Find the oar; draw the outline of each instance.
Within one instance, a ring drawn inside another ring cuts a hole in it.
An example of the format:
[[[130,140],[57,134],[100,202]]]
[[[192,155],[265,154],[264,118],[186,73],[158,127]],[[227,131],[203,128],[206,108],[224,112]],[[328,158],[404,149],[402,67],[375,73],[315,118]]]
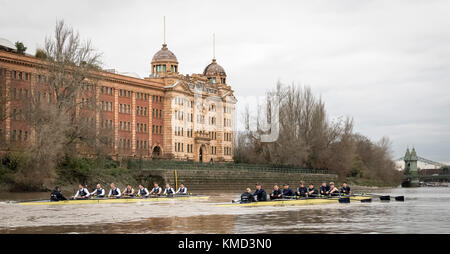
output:
[[[396,201],[400,201],[403,202],[404,200],[404,196],[396,196],[395,199]]]

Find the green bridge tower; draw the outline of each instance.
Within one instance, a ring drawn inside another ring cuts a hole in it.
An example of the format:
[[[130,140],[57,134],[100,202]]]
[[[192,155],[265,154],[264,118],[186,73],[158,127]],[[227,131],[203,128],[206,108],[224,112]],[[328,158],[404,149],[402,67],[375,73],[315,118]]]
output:
[[[414,146],[411,151],[411,153],[408,147],[404,158],[405,166],[404,173],[405,177],[402,183],[402,187],[418,187],[419,185],[419,177],[417,163],[418,162],[418,158]]]

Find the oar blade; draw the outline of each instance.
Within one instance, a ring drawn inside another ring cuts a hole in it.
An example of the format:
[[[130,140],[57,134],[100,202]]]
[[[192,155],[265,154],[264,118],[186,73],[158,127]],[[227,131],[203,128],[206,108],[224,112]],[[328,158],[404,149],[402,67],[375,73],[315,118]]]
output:
[[[381,196],[379,197],[381,201],[390,201],[390,196],[388,195],[384,196]]]
[[[372,202],[372,199],[370,198],[366,199],[361,199],[360,201],[363,203],[368,203]]]
[[[397,201],[403,202],[404,200],[404,196],[396,196],[395,199]]]
[[[339,200],[339,203],[350,203],[350,198],[348,197],[344,197],[346,198],[339,198],[338,202]]]

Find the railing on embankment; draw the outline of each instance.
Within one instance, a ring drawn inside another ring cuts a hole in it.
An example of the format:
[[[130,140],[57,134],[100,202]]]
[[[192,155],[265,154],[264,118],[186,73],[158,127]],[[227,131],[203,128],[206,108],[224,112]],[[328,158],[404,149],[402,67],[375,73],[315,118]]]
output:
[[[214,163],[215,164],[184,162],[150,161],[137,161],[129,161],[127,166],[131,169],[139,169],[145,171],[154,176],[159,176],[163,178],[165,182],[173,185],[183,183],[191,190],[243,190],[247,187],[254,189],[255,184],[258,182],[262,183],[265,189],[270,190],[274,184],[281,185],[287,183],[293,188],[298,186],[300,181],[304,181],[306,184],[313,183],[317,186],[323,181],[337,181],[337,176],[325,170],[306,169],[280,166],[257,165],[251,164],[238,164],[228,163],[224,164]]]

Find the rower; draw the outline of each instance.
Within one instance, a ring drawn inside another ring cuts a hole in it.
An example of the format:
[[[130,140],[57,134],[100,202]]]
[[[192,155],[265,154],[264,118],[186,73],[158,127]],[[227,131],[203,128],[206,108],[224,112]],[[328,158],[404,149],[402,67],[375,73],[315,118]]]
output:
[[[171,196],[175,194],[175,192],[173,188],[169,186],[171,185],[167,184],[166,183],[165,188],[163,195],[169,195]]]
[[[100,184],[97,184],[96,188],[92,193],[91,191],[90,195],[95,196],[97,196],[99,198],[103,198],[105,195],[105,191],[101,186]]]
[[[342,187],[341,188],[340,192],[342,193],[340,194],[347,195],[351,195],[352,192],[350,187],[348,186],[346,182],[344,182]]]
[[[88,190],[81,184],[79,184],[79,188],[77,192],[74,197],[74,199],[86,199],[88,198],[90,194]]]
[[[50,197],[50,201],[56,201],[67,200],[62,194],[58,186],[57,185],[51,193]]]
[[[127,184],[127,185],[123,192],[122,193],[123,196],[126,197],[133,197],[135,195],[135,191],[134,188],[132,188],[130,184]]]
[[[270,196],[270,199],[273,200],[273,199],[277,199],[281,198],[282,195],[282,191],[280,190],[278,185],[274,185],[272,192]]]
[[[150,192],[151,195],[160,195],[162,191],[161,187],[158,186],[158,183],[154,183],[154,187]]]
[[[252,193],[251,194],[251,189],[249,188],[247,188],[245,192],[242,194],[241,195],[241,203],[250,203],[254,201],[254,197]]]
[[[297,193],[296,191],[297,196],[302,197],[306,197],[307,193],[307,188],[305,186],[303,181],[300,182],[300,187],[297,188]]]
[[[112,197],[119,198],[121,195],[120,189],[117,187],[116,187],[114,183],[111,183],[110,186],[111,187],[110,192],[109,191],[108,197]]]
[[[317,197],[319,193],[317,189],[316,189],[312,183],[310,184],[309,185],[309,186],[307,190],[307,196],[310,197]]]
[[[187,188],[183,185],[185,184],[181,183],[179,188],[175,194],[180,195],[187,195]]]
[[[147,198],[149,196],[149,192],[147,188],[146,188],[141,184],[139,184],[139,189],[137,195],[138,196]]]
[[[320,187],[320,195],[324,196],[328,196],[330,193],[330,186],[327,186],[329,185],[325,182],[322,182],[322,185]]]
[[[330,195],[333,196],[339,196],[339,190],[335,187],[335,183],[334,182],[330,182]]]
[[[256,184],[256,189],[254,193],[252,193],[254,194],[252,195],[256,197],[256,201],[266,201],[267,199],[267,195],[264,189],[262,189],[262,185],[259,183]]]
[[[295,195],[294,191],[291,191],[293,190],[289,188],[289,184],[285,183],[287,184],[284,184],[282,192],[282,197],[285,198],[293,198]]]

